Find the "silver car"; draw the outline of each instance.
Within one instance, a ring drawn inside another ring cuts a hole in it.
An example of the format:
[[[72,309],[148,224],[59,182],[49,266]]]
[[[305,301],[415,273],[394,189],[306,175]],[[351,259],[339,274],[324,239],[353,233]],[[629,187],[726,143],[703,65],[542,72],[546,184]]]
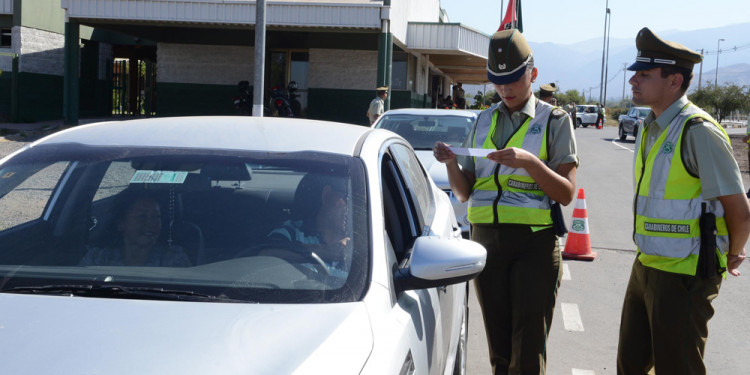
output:
[[[449,195],[464,237],[468,237],[470,226],[468,219],[468,203],[459,201],[452,193],[449,182],[445,165],[436,161],[432,153],[432,149],[436,141],[442,141],[453,146],[461,146],[470,133],[478,114],[469,110],[419,109],[396,109],[385,112],[372,127],[390,130],[400,135],[412,145],[416,152],[417,156],[437,186]]]
[[[467,282],[483,269],[487,253],[481,245],[461,238],[448,197],[431,182],[407,142],[390,132],[345,124],[273,118],[227,117],[190,117],[136,120],[80,126],[51,135],[24,148],[0,161],[0,352],[7,354],[0,363],[0,374],[446,374],[465,373],[467,327]]]

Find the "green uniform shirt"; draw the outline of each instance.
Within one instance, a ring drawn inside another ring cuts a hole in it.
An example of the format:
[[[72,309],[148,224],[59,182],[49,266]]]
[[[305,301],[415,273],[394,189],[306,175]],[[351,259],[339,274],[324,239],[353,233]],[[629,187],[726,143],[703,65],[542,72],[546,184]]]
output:
[[[682,142],[683,159],[687,170],[700,178],[703,199],[714,199],[720,196],[739,194],[744,194],[745,190],[742,181],[741,175],[731,147],[720,130],[708,122],[694,123],[686,129]],[[643,155],[644,161],[648,156],[648,152],[662,133],[670,123],[688,103],[687,97],[683,95],[656,119],[652,110],[644,121],[646,132],[639,132],[638,137],[646,136]]]
[[[555,170],[559,165],[569,163],[578,163],[576,152],[576,144],[573,127],[569,115],[565,115],[559,118],[552,118],[550,123],[549,154],[549,168]],[[494,144],[500,147],[506,143],[515,131],[525,122],[528,117],[535,117],[535,108],[538,99],[532,95],[522,109],[510,115],[506,106],[501,102],[483,111],[479,116],[493,116],[494,111],[499,111],[496,129],[493,139]],[[457,160],[463,169],[475,173],[474,157],[458,155]],[[474,127],[464,142],[463,147],[470,148],[473,142],[476,125],[476,121]]]

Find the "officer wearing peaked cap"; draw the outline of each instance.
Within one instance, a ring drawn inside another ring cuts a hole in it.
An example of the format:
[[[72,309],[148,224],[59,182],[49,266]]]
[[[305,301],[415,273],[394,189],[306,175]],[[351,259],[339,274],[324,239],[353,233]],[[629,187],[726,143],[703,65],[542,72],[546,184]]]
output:
[[[636,72],[630,80],[634,104],[651,106],[651,111],[637,137],[634,164],[635,197],[633,206],[635,218],[633,235],[637,251],[623,303],[617,359],[618,374],[644,374],[652,367],[656,374],[706,374],[703,357],[708,332],[707,324],[714,312],[711,303],[718,294],[723,275],[740,276],[738,268],[745,256],[744,247],[750,233],[750,210],[737,164],[733,157],[730,140],[721,126],[707,113],[688,101],[686,93],[693,75],[693,65],[701,61],[701,55],[679,43],[663,40],[646,27],[636,36],[637,58],[628,69]]]
[[[576,148],[572,123],[567,113],[536,98],[532,93],[531,84],[537,77],[532,51],[522,34],[517,29],[498,31],[492,36],[489,46],[487,75],[502,100],[480,114],[464,144],[463,148],[482,148],[494,150],[485,157],[456,156],[444,142],[436,142],[433,151],[436,160],[446,164],[453,193],[462,201],[469,201],[468,218],[472,225],[471,237],[487,249],[488,255],[485,270],[474,280],[488,338],[491,365],[495,374],[544,374],[546,366],[546,343],[552,319],[560,273],[560,253],[556,246],[557,237],[552,214],[559,207],[553,201],[568,205],[574,198],[577,164]]]
[[[540,86],[539,99],[553,105],[556,105],[556,101],[553,96],[557,89],[556,85],[553,81],[553,83],[545,84]]]
[[[385,100],[388,94],[388,86],[381,86],[376,89],[377,96],[371,102],[366,115],[372,125],[384,112],[385,104]]]

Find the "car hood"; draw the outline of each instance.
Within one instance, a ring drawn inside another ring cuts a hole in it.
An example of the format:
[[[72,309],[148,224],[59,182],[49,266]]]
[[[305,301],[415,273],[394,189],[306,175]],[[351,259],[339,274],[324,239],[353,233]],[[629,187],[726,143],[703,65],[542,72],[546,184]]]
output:
[[[441,189],[450,189],[450,187],[446,168],[444,163],[441,163],[436,160],[431,150],[416,150],[415,153],[425,169],[430,175],[437,186]]]
[[[272,305],[237,303],[205,303],[0,294],[0,352],[5,353],[0,364],[0,374],[282,374],[359,373],[371,352],[373,339],[367,312],[363,303],[292,305]]]

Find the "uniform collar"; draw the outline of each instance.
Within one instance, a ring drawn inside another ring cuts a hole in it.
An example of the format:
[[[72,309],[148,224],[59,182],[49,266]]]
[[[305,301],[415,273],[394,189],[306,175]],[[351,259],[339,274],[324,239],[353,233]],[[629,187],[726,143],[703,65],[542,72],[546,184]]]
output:
[[[519,111],[519,112],[528,116],[528,117],[535,118],[536,106],[538,100],[533,93],[524,105]],[[497,110],[510,116],[508,109],[502,100],[498,105]]]
[[[666,129],[672,121],[682,110],[689,102],[686,95],[683,95],[676,101],[667,108],[658,118],[654,118],[654,114],[652,110],[644,121],[648,124],[655,121],[658,126],[662,129]]]

